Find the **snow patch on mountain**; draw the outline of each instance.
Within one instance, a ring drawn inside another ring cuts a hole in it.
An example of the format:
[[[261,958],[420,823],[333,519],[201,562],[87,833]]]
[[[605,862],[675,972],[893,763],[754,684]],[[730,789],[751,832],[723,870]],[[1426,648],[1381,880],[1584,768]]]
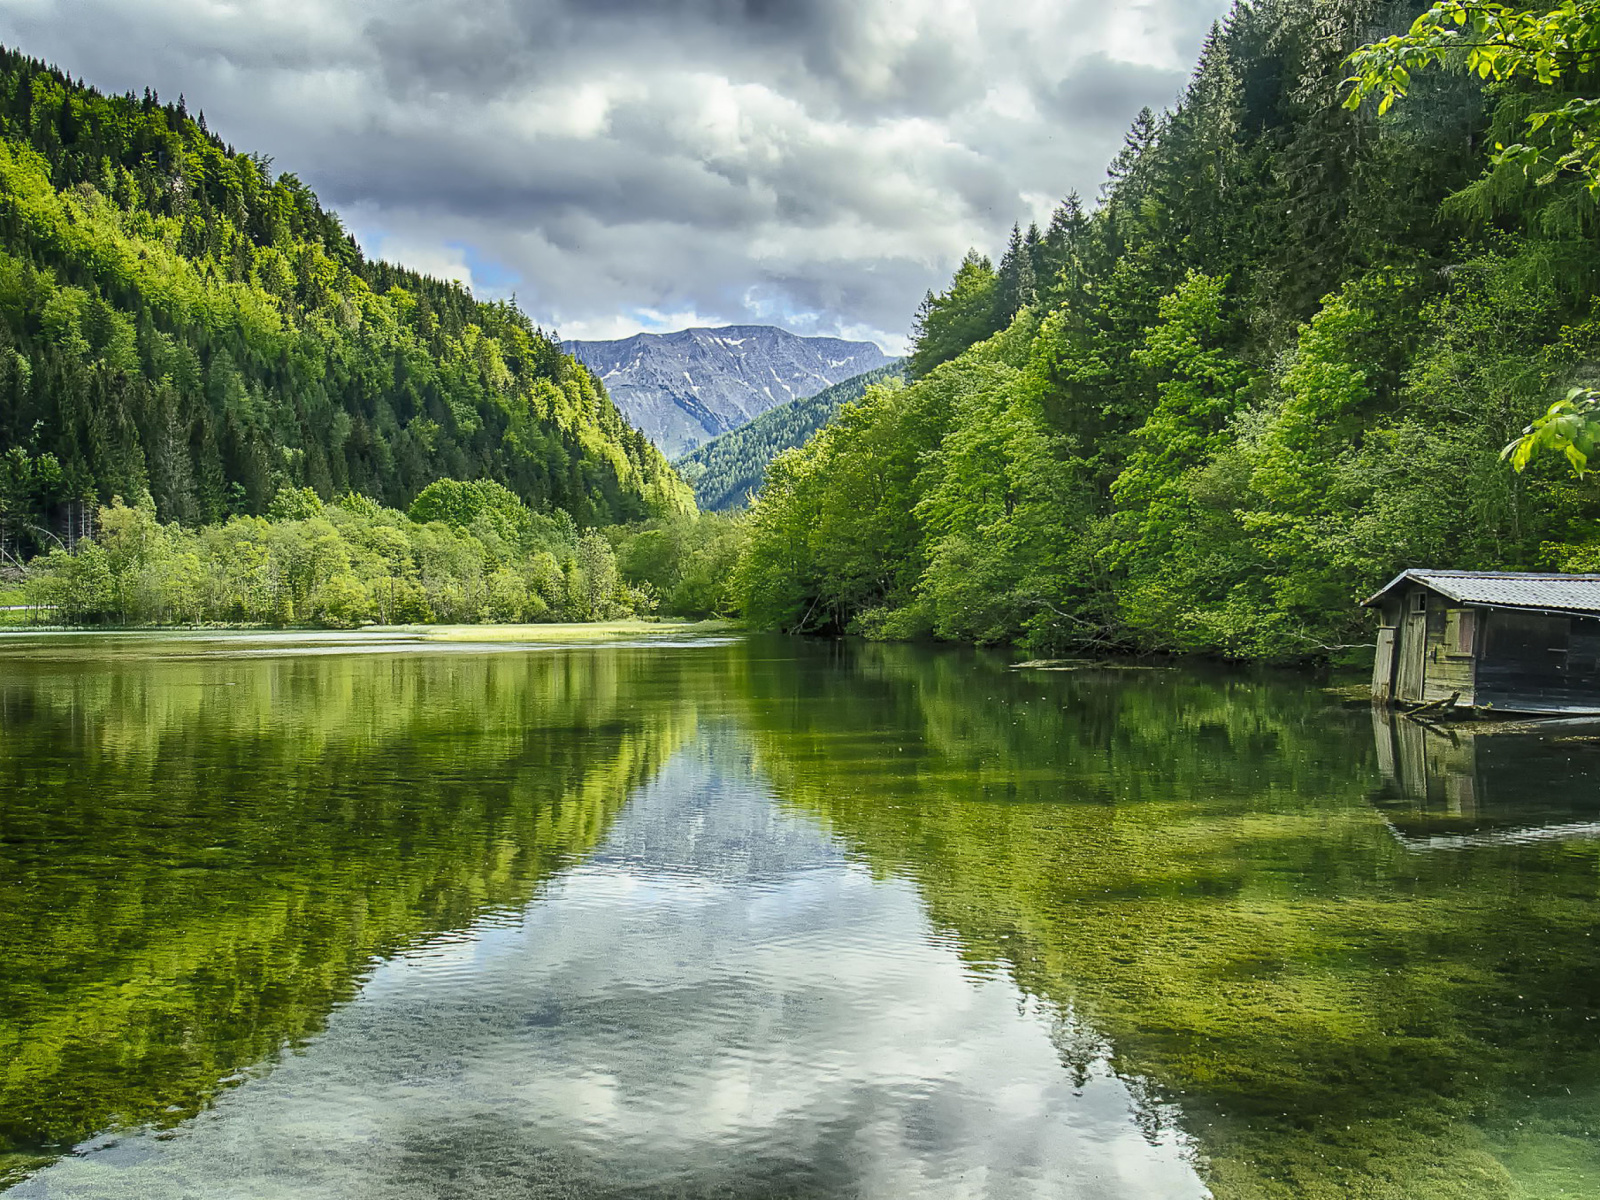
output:
[[[891,361],[876,344],[825,337],[803,337],[771,326],[731,326],[715,329],[695,328],[667,334],[640,334],[612,341],[569,341],[565,347],[602,379],[618,409],[672,459],[720,434],[741,427],[760,414],[796,396],[807,396]]]

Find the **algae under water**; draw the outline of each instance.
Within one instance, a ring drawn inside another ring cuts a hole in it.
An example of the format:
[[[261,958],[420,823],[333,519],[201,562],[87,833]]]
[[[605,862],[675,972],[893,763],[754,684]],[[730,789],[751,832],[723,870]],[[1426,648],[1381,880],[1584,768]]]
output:
[[[982,652],[693,633],[599,644],[438,641],[385,635],[18,635],[0,639],[0,1189],[19,1197],[767,1197],[1543,1197],[1600,1195],[1600,803],[1593,746],[1563,734],[1439,735],[1335,700],[1308,677],[1220,669],[1023,671]]]

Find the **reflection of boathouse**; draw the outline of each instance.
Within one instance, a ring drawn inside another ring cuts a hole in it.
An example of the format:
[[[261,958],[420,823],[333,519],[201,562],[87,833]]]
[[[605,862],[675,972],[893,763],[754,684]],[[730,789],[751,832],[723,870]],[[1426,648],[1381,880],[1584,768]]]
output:
[[[1374,698],[1399,705],[1450,703],[1526,713],[1600,713],[1600,575],[1576,575],[1409,570],[1363,603],[1381,612],[1373,680]]]
[[[1375,708],[1374,727],[1378,763],[1385,785],[1373,799],[1398,841],[1412,851],[1464,849],[1475,846],[1600,837],[1600,796],[1592,782],[1600,765],[1600,726],[1592,721],[1529,722],[1522,732],[1481,732],[1471,723],[1435,729]]]

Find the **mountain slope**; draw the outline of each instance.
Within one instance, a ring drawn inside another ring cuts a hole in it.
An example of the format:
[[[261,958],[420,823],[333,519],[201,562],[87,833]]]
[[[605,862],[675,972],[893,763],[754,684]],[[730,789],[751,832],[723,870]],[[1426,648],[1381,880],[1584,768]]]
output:
[[[745,506],[749,496],[760,488],[768,464],[781,452],[803,445],[845,404],[860,398],[871,385],[902,380],[904,369],[901,359],[851,378],[810,396],[787,402],[760,415],[746,425],[714,438],[673,464],[694,489],[700,507],[710,511],[724,511]]]
[[[715,329],[690,329],[667,334],[641,334],[613,341],[571,341],[565,346],[604,381],[619,409],[670,457],[680,455],[784,402],[808,395],[890,361],[875,344],[820,337],[803,337],[770,326],[732,326]]]
[[[560,506],[586,525],[684,508],[690,496],[659,453],[625,423],[591,375],[512,305],[476,302],[462,287],[367,259],[339,222],[293,174],[272,175],[264,158],[233,151],[178,105],[162,104],[154,95],[107,97],[34,60],[0,48],[0,454],[0,527],[39,529],[67,502],[151,495],[161,518],[196,523],[265,510],[281,487],[311,486],[324,496],[351,489],[400,508],[438,477],[495,478],[535,506]]]

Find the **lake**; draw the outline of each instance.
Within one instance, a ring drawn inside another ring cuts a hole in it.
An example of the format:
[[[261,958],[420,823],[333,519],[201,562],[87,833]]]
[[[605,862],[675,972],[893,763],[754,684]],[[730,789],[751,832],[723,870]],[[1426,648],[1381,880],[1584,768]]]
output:
[[[674,632],[597,643],[438,642],[359,634],[18,634],[0,638],[0,1188],[9,1198],[798,1197],[1544,1197],[1600,1195],[1600,741],[1579,728],[1485,735],[1383,721],[1308,675],[1130,664],[1026,668],[978,651]]]

